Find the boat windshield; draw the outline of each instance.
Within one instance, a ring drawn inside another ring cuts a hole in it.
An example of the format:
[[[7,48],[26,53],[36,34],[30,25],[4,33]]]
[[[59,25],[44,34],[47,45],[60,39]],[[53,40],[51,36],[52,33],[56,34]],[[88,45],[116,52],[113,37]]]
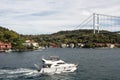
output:
[[[60,60],[58,56],[50,56],[50,60],[51,60],[55,61]]]

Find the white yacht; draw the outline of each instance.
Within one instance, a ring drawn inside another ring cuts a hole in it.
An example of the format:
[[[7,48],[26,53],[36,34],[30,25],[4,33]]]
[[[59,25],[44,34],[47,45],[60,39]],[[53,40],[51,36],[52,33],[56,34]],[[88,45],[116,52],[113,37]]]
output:
[[[35,65],[38,69],[39,72],[43,74],[50,74],[48,73],[53,74],[58,74],[64,72],[74,72],[77,68],[77,64],[66,63],[62,60],[59,59],[59,57],[53,56],[51,56],[49,60],[47,60],[43,58],[42,59],[43,64],[41,69],[38,65],[35,64]]]

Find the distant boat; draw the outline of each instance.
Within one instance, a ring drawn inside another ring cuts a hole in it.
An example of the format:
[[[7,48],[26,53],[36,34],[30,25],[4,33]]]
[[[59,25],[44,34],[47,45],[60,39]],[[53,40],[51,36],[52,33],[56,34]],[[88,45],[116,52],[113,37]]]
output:
[[[53,56],[51,56],[49,60],[47,60],[43,58],[42,57],[42,61],[43,63],[42,68],[39,68],[41,67],[36,64],[35,63],[35,67],[39,70],[37,71],[40,72],[42,74],[57,74],[65,72],[74,72],[77,68],[78,65],[76,64],[66,63],[62,60],[59,59],[59,57]]]

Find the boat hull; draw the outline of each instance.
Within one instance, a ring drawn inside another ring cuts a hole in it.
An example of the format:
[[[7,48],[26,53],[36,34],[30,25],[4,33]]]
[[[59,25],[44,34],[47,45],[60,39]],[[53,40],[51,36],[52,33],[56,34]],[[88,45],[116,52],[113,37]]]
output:
[[[77,68],[77,66],[75,64],[74,66],[70,66],[62,67],[58,67],[46,68],[42,68],[40,71],[40,73],[45,74],[50,74],[48,73],[53,74],[58,74],[68,72],[74,72]]]

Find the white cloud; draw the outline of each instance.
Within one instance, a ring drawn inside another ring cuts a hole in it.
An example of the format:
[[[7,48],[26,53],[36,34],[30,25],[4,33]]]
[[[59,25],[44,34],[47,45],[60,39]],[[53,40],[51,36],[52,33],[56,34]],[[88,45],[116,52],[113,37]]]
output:
[[[74,29],[74,26],[80,24],[82,20],[83,20],[88,17],[88,16],[94,12],[104,14],[119,16],[120,12],[120,1],[118,0],[111,0],[107,1],[103,0],[11,0],[1,0],[0,5],[1,5],[0,10],[0,25],[9,28],[18,32],[21,34],[36,34],[51,33],[56,32],[62,30],[69,30]]]

